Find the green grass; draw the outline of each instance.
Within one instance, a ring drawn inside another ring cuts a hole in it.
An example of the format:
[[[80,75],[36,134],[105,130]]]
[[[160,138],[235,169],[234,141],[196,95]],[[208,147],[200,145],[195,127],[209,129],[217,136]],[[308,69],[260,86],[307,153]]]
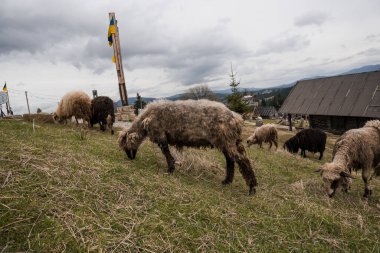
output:
[[[173,151],[179,163],[174,175],[167,175],[165,159],[158,148],[148,140],[143,143],[135,161],[129,161],[124,153],[118,150],[116,136],[96,130],[81,133],[76,127],[42,124],[33,132],[32,125],[28,122],[3,120],[0,124],[1,147],[0,152],[0,252],[28,251],[45,252],[84,252],[88,251],[117,252],[139,251],[152,252],[229,252],[243,251],[258,252],[299,251],[312,252],[335,251],[363,251],[380,251],[380,179],[373,179],[374,194],[368,201],[362,198],[363,184],[359,174],[354,182],[350,194],[339,193],[332,199],[327,198],[322,190],[320,176],[312,171],[321,164],[331,159],[331,149],[336,137],[329,136],[325,157],[321,163],[309,153],[307,159],[285,153],[282,149],[268,151],[266,143],[262,150],[255,146],[247,149],[259,182],[256,196],[247,196],[248,190],[237,168],[234,182],[228,186],[220,185],[225,173],[223,156],[217,150],[204,150],[184,149],[183,154]],[[280,146],[293,134],[280,130]],[[244,133],[245,139],[252,131],[252,126],[247,126]]]

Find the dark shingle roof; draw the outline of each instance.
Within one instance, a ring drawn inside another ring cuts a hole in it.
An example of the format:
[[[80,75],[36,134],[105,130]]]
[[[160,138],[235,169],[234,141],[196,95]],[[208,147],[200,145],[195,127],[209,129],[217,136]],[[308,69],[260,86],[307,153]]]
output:
[[[261,116],[272,116],[277,112],[275,108],[276,107],[270,106],[260,106],[259,108],[258,106],[257,113]]]
[[[344,116],[380,118],[380,71],[373,71],[373,72],[345,75],[316,79],[299,81],[292,90],[284,102],[279,112],[284,113],[298,114],[317,115]]]

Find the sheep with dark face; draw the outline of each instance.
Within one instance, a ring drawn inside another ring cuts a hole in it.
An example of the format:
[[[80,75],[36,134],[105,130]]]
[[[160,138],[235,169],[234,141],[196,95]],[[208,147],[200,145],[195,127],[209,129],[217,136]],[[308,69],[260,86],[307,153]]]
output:
[[[318,129],[303,129],[294,136],[287,140],[284,145],[284,149],[292,153],[298,153],[299,149],[301,149],[301,155],[306,158],[306,150],[314,153],[318,152],[320,153],[319,160],[322,159],[325,148],[327,136],[324,132]]]
[[[374,120],[372,121],[368,121],[363,128],[349,130],[340,137],[337,140],[334,146],[332,162],[324,164],[321,168],[317,169],[316,171],[321,173],[322,178],[326,192],[330,197],[334,196],[337,188],[341,185],[343,186],[343,190],[347,192],[352,170],[362,170],[362,176],[365,186],[364,193],[364,197],[368,197],[372,194],[372,190],[370,186],[370,181],[373,175],[380,175],[380,120]]]
[[[99,123],[101,131],[105,131],[106,130],[106,126],[111,130],[111,134],[114,134],[113,128],[113,124],[115,121],[114,103],[113,100],[106,96],[98,96],[92,100],[91,105],[92,116],[90,122],[91,127],[95,124]]]
[[[270,144],[269,149],[271,149],[273,142],[277,150],[278,144],[278,135],[277,130],[274,124],[267,124],[260,127],[256,128],[253,134],[247,140],[248,147],[249,147],[254,144],[258,144],[261,149],[262,147],[262,143],[268,143]]]
[[[78,119],[82,119],[88,123],[90,122],[91,112],[91,100],[89,96],[85,93],[80,91],[73,91],[75,92],[70,92],[64,95],[61,100],[53,116],[54,121],[58,123],[64,123],[74,115],[75,118],[78,125]]]
[[[119,135],[118,141],[120,148],[124,150],[130,159],[135,159],[137,151],[140,145],[146,137],[159,146],[166,159],[169,173],[173,173],[175,169],[175,160],[169,151],[169,146],[174,146],[180,149],[183,147],[213,147],[218,149],[224,154],[227,164],[226,173],[226,177],[222,184],[229,184],[233,181],[234,173],[234,167],[235,161],[239,166],[242,174],[249,188],[249,194],[255,194],[256,178],[242,143],[241,136],[242,132],[243,120],[241,116],[231,111],[221,103],[204,100],[187,100],[185,101],[160,101],[149,104],[135,120],[129,128],[122,131]]]

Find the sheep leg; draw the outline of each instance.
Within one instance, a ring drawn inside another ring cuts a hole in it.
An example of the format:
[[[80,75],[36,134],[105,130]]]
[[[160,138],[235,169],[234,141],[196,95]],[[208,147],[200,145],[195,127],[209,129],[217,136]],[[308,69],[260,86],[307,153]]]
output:
[[[320,152],[319,160],[321,160],[323,156],[323,153],[325,152],[321,151]]]
[[[257,181],[253,170],[244,148],[241,144],[242,143],[238,143],[236,147],[237,149],[232,151],[233,155],[233,159],[237,162],[239,166],[239,170],[245,180],[247,185],[249,188],[249,194],[255,194],[255,186],[257,186]]]
[[[370,187],[371,173],[371,167],[364,167],[362,172],[362,176],[365,186],[364,194],[363,197],[367,198],[372,195],[372,189]]]
[[[100,130],[104,132],[106,129],[104,122],[100,121],[99,123],[100,127]]]
[[[175,164],[174,166],[175,160],[171,154],[168,145],[160,145],[161,150],[163,153],[166,159],[168,166],[168,173],[173,173],[175,169]]]
[[[272,145],[272,141],[269,141],[270,146],[269,147],[269,151],[271,149]]]
[[[375,168],[375,170],[374,168],[375,174],[376,176],[380,176],[380,162]]]
[[[234,176],[234,168],[235,164],[234,161],[228,153],[229,152],[223,151],[224,157],[225,155],[226,163],[226,176],[225,180],[222,181],[222,184],[228,184],[232,183]]]
[[[75,117],[76,123],[78,126],[79,124],[77,117]]]
[[[114,125],[110,124],[108,126],[110,130],[112,135],[114,134],[113,126]]]
[[[278,146],[278,142],[276,140],[273,141],[274,143],[277,151]]]
[[[112,120],[107,118],[107,126],[110,130],[112,135],[114,134],[113,125],[113,124]]]

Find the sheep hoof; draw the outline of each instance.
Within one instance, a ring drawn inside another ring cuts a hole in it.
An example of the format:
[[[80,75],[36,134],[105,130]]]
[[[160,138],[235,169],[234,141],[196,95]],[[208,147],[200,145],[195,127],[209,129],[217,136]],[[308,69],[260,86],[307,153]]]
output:
[[[250,187],[249,191],[249,195],[255,195],[256,191],[257,190],[253,187]]]
[[[372,195],[372,190],[368,189],[365,189],[365,191],[363,197],[367,198]]]
[[[223,186],[224,185],[227,185],[232,183],[232,181],[228,179],[226,179],[222,181]]]

